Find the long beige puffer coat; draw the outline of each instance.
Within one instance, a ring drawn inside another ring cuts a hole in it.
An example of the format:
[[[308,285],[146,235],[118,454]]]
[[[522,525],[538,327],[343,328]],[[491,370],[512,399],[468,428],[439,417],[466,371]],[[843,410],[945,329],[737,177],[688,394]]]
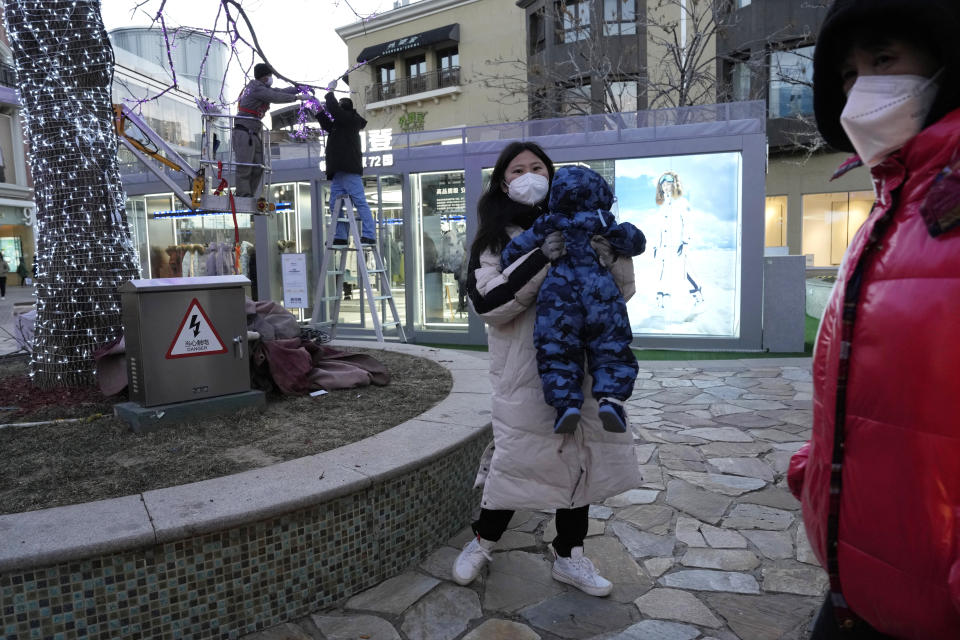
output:
[[[480,256],[480,265],[470,275],[471,305],[487,324],[492,391],[492,420],[494,441],[483,454],[476,484],[484,487],[481,507],[488,509],[525,509],[574,508],[602,501],[611,496],[636,487],[642,482],[630,432],[619,434],[604,431],[598,417],[598,406],[590,391],[592,380],[588,373],[583,384],[585,399],[579,428],[573,434],[559,435],[553,433],[555,410],[544,402],[533,339],[536,297],[550,264],[538,248],[500,272],[500,255],[487,251]],[[625,298],[629,299],[635,291],[632,260],[622,256],[610,268]],[[523,231],[519,227],[508,227],[512,237]]]

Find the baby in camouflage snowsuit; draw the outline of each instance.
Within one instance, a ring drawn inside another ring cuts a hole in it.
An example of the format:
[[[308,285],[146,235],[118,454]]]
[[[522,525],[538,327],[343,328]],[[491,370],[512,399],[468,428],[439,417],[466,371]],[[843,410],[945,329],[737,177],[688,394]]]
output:
[[[638,369],[637,361],[630,347],[632,336],[625,301],[611,273],[602,265],[589,240],[600,235],[608,241],[616,255],[635,256],[644,252],[645,238],[641,231],[629,223],[618,223],[610,210],[613,200],[612,189],[601,176],[587,167],[570,166],[558,169],[553,179],[548,205],[549,212],[539,217],[530,228],[512,239],[501,253],[501,265],[505,267],[543,244],[545,237],[555,230],[563,234],[566,252],[552,263],[538,294],[534,336],[538,367],[546,402],[557,410],[555,433],[570,433],[576,430],[584,397],[582,390],[585,357],[593,380],[592,393],[600,405],[599,413],[605,430],[616,432],[627,431],[623,404],[631,395]]]

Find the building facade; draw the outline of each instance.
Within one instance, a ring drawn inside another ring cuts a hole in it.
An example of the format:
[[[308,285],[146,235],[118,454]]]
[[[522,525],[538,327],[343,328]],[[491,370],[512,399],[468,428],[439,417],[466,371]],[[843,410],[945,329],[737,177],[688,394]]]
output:
[[[409,133],[491,123],[523,121],[527,118],[526,96],[513,96],[505,100],[497,85],[499,76],[507,70],[520,75],[526,63],[524,13],[510,0],[422,0],[411,4],[403,4],[368,20],[338,28],[337,33],[347,45],[349,66],[363,64],[349,74],[351,98],[368,121],[368,129]]]
[[[576,163],[593,167],[614,185],[621,218],[636,222],[652,239],[668,233],[682,215],[696,231],[684,260],[685,274],[693,274],[703,291],[703,306],[688,294],[687,280],[659,283],[655,274],[665,272],[650,251],[635,262],[638,283],[643,283],[630,312],[636,346],[752,350],[762,348],[761,240],[763,229],[763,192],[749,187],[763,180],[765,161],[765,104],[744,102],[660,110],[568,115],[551,119],[529,119],[529,79],[527,71],[526,11],[511,0],[424,0],[338,30],[348,46],[350,66],[359,59],[367,62],[349,74],[351,96],[369,124],[361,136],[365,152],[364,186],[377,221],[377,239],[407,336],[420,343],[483,344],[486,336],[482,320],[467,311],[464,274],[469,245],[476,227],[476,207],[500,151],[512,140],[533,140],[545,148],[557,164]],[[329,184],[323,172],[323,137],[299,139],[276,132],[270,198],[291,205],[271,216],[238,216],[242,240],[255,244],[255,288],[261,298],[284,301],[286,253],[304,254],[310,290],[303,307],[289,306],[302,319],[310,318],[329,222]],[[198,237],[210,241],[203,249],[232,240],[232,222],[209,216],[178,215],[174,198],[158,179],[133,164],[123,173],[129,208],[146,229],[146,276],[189,275],[186,264],[195,264]],[[368,308],[354,285],[351,296],[341,300],[338,335],[368,335],[373,331]],[[689,194],[682,205],[662,206],[657,196],[657,180],[669,172],[680,177]],[[494,80],[515,59],[525,87],[510,104]],[[621,39],[636,40],[630,13],[617,13]],[[673,290],[682,303],[668,310],[659,304],[664,294],[657,287]],[[357,285],[357,254],[347,258],[345,281]],[[290,120],[287,107],[272,112],[275,128]],[[634,72],[645,74],[645,49]],[[637,83],[636,101],[650,100]],[[490,22],[490,12],[514,17]]]
[[[587,113],[611,113],[729,101],[762,100],[767,104],[769,156],[766,190],[765,244],[773,254],[804,255],[810,270],[835,271],[852,237],[869,212],[874,197],[868,171],[859,168],[832,182],[829,177],[848,156],[823,147],[815,133],[812,93],[812,58],[817,34],[827,10],[826,3],[798,3],[793,0],[749,0],[690,2],[683,0],[517,0],[517,6],[525,11],[528,64],[528,85],[514,87],[529,94],[530,118],[551,118]]]
[[[612,112],[628,112],[646,108],[649,102],[643,89],[647,75],[647,41],[643,27],[646,11],[645,3],[634,0],[561,0],[520,0],[516,5],[524,10],[527,33],[528,66],[525,83],[515,87],[528,95],[531,118],[539,118]]]
[[[26,157],[24,132],[19,114],[20,104],[11,50],[2,23],[0,23],[0,249],[12,272],[8,278],[8,285],[18,285],[23,283],[16,273],[20,264],[31,275],[35,254],[35,204],[33,198],[32,179]]]
[[[717,0],[691,3],[684,0],[518,0],[517,5],[524,10],[527,29],[528,68],[526,92],[529,96],[531,117],[549,118],[566,115],[608,113],[690,106],[716,102],[717,68],[715,64],[716,37],[721,25],[712,11]]]
[[[808,271],[836,271],[850,241],[872,207],[874,196],[870,175],[866,168],[858,168],[833,181],[829,180],[836,169],[850,154],[835,152],[823,146],[815,132],[812,83],[813,77],[812,63],[817,34],[827,11],[825,3],[798,3],[792,0],[767,0],[760,2],[738,0],[730,18],[718,41],[718,51],[726,95],[733,100],[762,99],[768,104],[769,167],[766,183],[765,245],[771,250],[806,256]]]

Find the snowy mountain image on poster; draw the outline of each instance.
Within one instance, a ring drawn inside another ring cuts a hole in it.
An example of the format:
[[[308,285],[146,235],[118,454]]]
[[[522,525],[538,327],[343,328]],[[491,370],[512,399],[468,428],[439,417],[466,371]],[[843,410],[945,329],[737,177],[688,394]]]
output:
[[[615,187],[619,220],[634,223],[647,237],[647,251],[634,259],[637,292],[627,304],[633,334],[739,337],[740,277],[739,245],[741,220],[740,211],[741,157],[739,153],[708,154],[616,160]]]

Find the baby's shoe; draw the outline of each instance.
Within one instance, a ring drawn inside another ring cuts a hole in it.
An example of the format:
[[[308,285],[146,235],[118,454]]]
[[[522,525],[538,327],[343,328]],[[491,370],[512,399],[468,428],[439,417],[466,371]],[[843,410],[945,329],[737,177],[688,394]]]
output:
[[[605,431],[617,433],[623,433],[627,431],[626,420],[622,401],[611,398],[603,398],[599,404],[599,415]]]
[[[580,411],[577,407],[557,408],[557,419],[554,428],[554,433],[562,434],[573,433],[576,429],[579,423],[580,415]]]

